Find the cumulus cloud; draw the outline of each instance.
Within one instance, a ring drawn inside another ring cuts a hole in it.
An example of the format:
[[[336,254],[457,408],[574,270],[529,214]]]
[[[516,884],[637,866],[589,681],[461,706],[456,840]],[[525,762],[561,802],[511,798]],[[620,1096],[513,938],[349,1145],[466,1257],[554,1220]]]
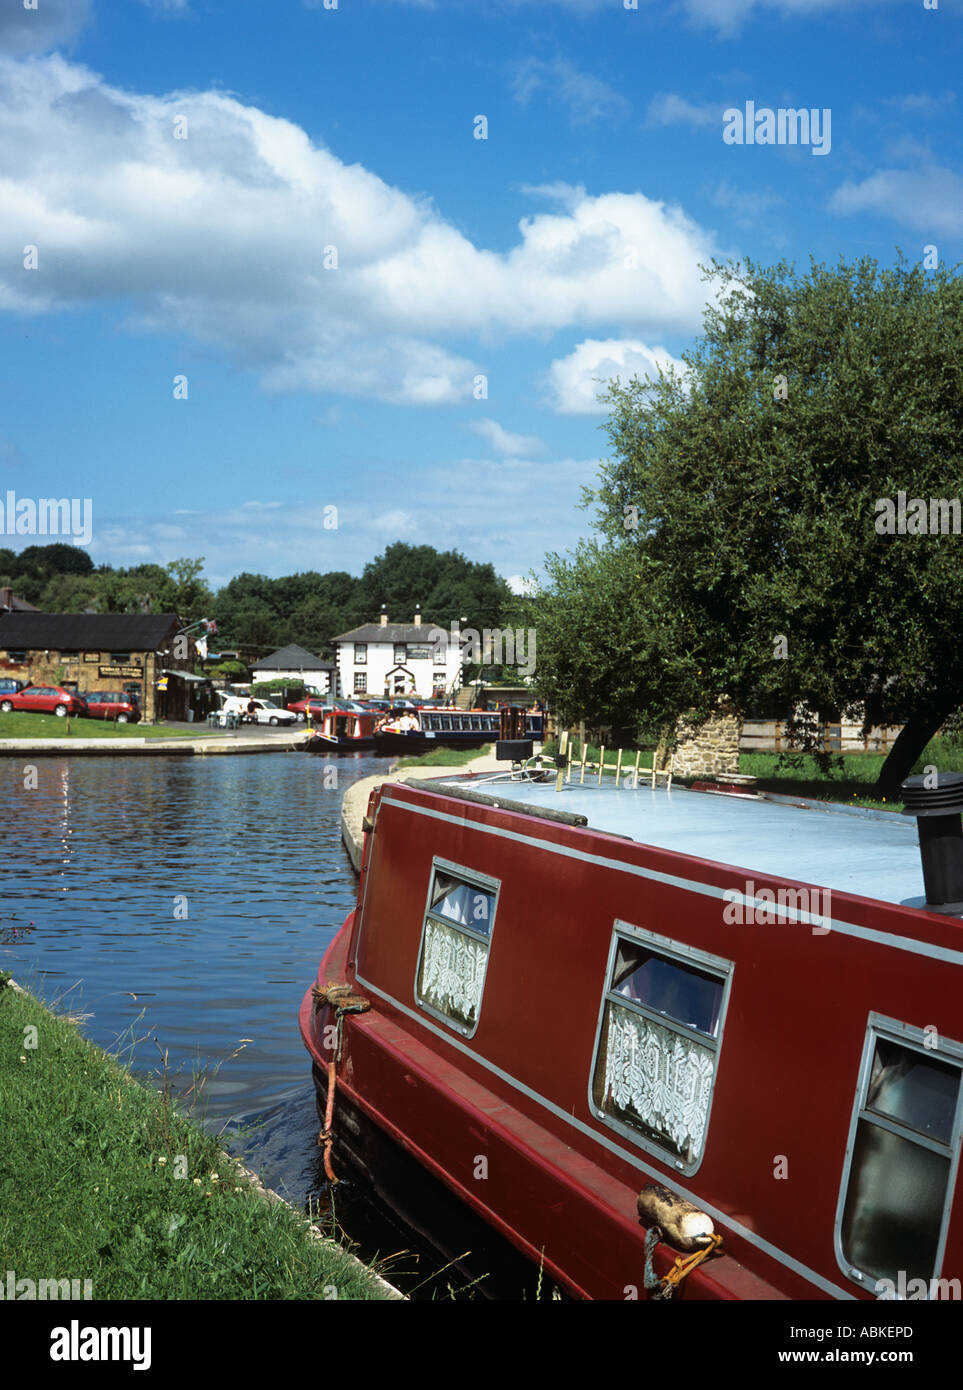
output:
[[[656,379],[659,371],[673,368],[682,375],[687,371],[685,364],[661,347],[650,348],[642,342],[631,340],[587,340],[577,345],[571,354],[553,362],[546,376],[547,402],[561,414],[604,414],[607,408],[597,399],[610,381],[617,380],[625,384],[634,377]]]
[[[963,230],[963,178],[951,169],[932,165],[921,169],[888,169],[879,171],[858,183],[846,182],[833,194],[829,205],[832,211],[842,214],[875,212],[931,235],[958,236]]]
[[[0,61],[0,145],[4,150],[0,218],[9,244],[37,247],[38,269],[24,269],[11,257],[0,270],[0,309],[37,313],[108,303],[124,304],[132,329],[177,334],[220,350],[238,366],[259,372],[267,390],[331,391],[415,404],[441,404],[470,399],[480,366],[445,341],[470,335],[487,343],[569,327],[618,324],[648,334],[697,328],[705,296],[699,266],[717,253],[711,236],[678,208],[633,192],[590,196],[582,189],[568,189],[569,204],[522,219],[516,244],[499,253],[477,246],[427,201],[392,186],[359,164],[346,164],[296,126],[219,92],[176,92],[159,98],[113,89],[88,70],[58,56]]]
[[[8,0],[0,10],[0,52],[10,55],[47,52],[57,47],[69,44],[85,26],[91,14],[91,0],[40,0],[36,9],[25,10],[20,0]]]
[[[469,429],[487,441],[494,452],[506,457],[520,457],[539,452],[542,446],[540,440],[535,437],[512,433],[507,431],[493,419],[485,419],[469,422]]]

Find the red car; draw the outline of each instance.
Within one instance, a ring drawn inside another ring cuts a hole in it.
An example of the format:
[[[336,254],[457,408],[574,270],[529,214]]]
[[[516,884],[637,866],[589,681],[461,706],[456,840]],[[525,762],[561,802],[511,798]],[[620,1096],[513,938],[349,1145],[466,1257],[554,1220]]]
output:
[[[87,705],[85,700],[75,692],[61,687],[39,686],[31,685],[18,692],[3,695],[0,699],[0,712],[10,712],[16,710],[46,713],[52,713],[61,717],[68,715],[81,715],[87,713]]]
[[[324,710],[331,707],[331,698],[317,697],[309,697],[288,704],[286,708],[297,715],[299,722],[304,722],[306,717],[312,720],[321,720]],[[310,713],[306,713],[306,708],[310,705]]]
[[[86,712],[90,717],[113,720],[118,723],[139,722],[141,715],[136,698],[125,692],[113,691],[92,691],[85,694]]]

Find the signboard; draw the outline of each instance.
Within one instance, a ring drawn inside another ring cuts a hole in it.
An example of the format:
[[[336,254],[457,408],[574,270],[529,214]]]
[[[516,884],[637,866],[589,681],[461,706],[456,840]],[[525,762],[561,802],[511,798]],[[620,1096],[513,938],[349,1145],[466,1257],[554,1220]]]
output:
[[[98,669],[98,675],[102,678],[133,678],[140,679],[143,674],[141,667],[133,665],[101,665]]]
[[[408,661],[417,660],[431,660],[435,650],[433,645],[415,645],[409,644],[407,648],[407,657]]]

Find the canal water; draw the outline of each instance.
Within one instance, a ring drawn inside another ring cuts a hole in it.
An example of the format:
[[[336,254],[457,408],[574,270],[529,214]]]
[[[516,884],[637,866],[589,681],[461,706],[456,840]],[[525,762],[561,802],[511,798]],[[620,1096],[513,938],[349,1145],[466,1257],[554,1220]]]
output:
[[[165,1063],[172,1090],[183,1095],[199,1084],[200,1106],[195,1115],[297,1207],[324,1190],[311,1066],[296,1024],[299,1005],[328,945],[354,903],[357,882],[340,837],[340,802],[350,783],[388,766],[388,759],[352,754],[329,759],[282,751],[258,756],[36,759],[36,782],[21,758],[0,757],[0,967],[59,1010],[82,1016],[84,1033],[104,1048],[131,1058],[134,1072],[160,1085]]]

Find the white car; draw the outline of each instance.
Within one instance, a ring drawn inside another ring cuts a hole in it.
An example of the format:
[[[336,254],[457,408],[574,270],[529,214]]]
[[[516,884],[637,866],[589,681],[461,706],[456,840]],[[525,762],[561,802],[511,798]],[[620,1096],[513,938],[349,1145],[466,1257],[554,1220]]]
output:
[[[255,721],[260,724],[268,724],[273,726],[297,724],[297,718],[295,714],[280,707],[269,699],[253,697]],[[223,703],[221,713],[247,717],[248,705],[252,702],[251,697],[228,697]]]

